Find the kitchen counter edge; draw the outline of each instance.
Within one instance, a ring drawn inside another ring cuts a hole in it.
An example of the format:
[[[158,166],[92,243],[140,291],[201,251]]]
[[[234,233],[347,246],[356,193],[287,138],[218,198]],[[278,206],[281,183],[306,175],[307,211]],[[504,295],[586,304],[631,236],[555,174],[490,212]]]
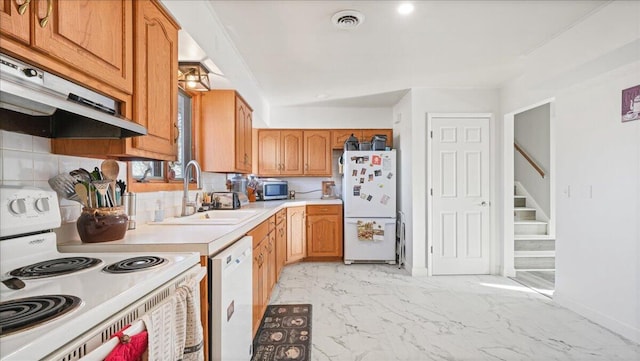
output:
[[[136,229],[128,231],[123,239],[115,241],[96,243],[83,243],[78,239],[58,243],[58,251],[65,253],[116,252],[198,252],[202,256],[213,256],[232,244],[261,223],[269,218],[282,209],[290,207],[313,205],[342,205],[342,199],[321,200],[317,199],[272,201],[264,202],[253,202],[241,208],[241,210],[252,209],[265,210],[245,222],[234,225],[153,225],[146,224],[140,225]]]

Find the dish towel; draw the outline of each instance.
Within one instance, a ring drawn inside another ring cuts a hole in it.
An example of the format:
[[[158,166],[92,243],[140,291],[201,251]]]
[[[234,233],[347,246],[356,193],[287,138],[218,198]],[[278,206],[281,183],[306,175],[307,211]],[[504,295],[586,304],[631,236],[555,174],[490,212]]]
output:
[[[177,355],[174,340],[174,330],[176,326],[176,319],[175,315],[176,309],[176,304],[175,295],[167,299],[149,312],[142,316],[142,320],[145,324],[148,334],[148,361],[178,361],[181,355]]]
[[[148,333],[148,361],[204,361],[203,336],[203,330],[200,315],[199,292],[199,282],[191,279],[176,289],[175,293],[142,317]]]
[[[176,290],[176,315],[183,318],[177,320],[176,335],[176,346],[182,348],[175,351],[180,352],[182,361],[200,361],[204,360],[203,337],[203,330],[200,316],[199,291],[199,282],[191,279]]]

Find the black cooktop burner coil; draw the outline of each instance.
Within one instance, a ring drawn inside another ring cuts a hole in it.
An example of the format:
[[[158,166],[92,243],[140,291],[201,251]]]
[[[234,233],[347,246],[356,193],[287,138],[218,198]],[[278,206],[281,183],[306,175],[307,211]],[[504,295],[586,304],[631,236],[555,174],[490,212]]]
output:
[[[45,295],[41,296],[29,297],[6,301],[0,303],[0,337],[15,333],[38,326],[46,322],[59,317],[78,307],[82,302],[80,298],[68,295]]]
[[[19,278],[38,278],[58,276],[71,273],[96,266],[102,262],[100,259],[85,257],[67,257],[65,258],[53,259],[25,266],[14,270],[10,272],[10,275]]]
[[[106,267],[103,270],[108,273],[127,273],[141,271],[156,267],[163,264],[168,261],[163,258],[155,256],[141,256],[127,259],[117,262]]]

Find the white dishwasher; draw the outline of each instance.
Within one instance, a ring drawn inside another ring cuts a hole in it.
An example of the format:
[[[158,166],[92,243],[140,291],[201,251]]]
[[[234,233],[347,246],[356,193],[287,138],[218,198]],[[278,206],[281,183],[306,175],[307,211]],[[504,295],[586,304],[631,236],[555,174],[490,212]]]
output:
[[[210,269],[209,302],[210,306],[210,344],[211,360],[218,361],[246,361],[251,359],[252,353],[252,249],[252,237],[246,236],[237,241],[222,252],[209,259]]]

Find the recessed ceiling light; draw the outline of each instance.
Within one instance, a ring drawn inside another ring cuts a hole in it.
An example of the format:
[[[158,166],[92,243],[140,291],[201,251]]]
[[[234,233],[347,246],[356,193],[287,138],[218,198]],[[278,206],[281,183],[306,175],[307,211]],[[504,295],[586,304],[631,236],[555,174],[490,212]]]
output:
[[[330,96],[328,94],[324,93],[319,93],[321,94],[317,94],[316,97],[318,99],[326,99]]]
[[[403,15],[407,15],[413,12],[414,8],[414,5],[411,3],[404,3],[400,5],[399,5],[397,9],[398,13],[402,14]]]

